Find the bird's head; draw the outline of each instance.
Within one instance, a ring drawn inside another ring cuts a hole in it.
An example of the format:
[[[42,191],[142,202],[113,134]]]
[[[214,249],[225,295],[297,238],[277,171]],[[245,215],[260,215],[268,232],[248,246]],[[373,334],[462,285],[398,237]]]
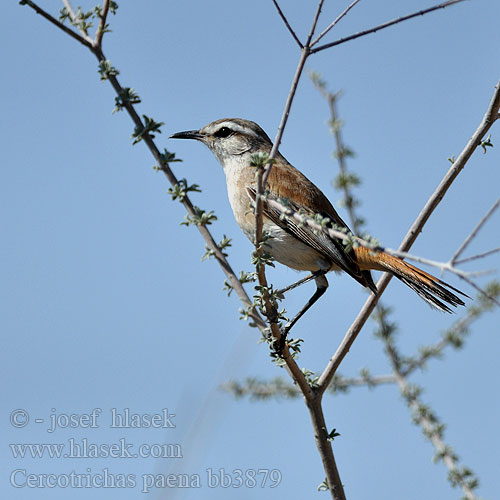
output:
[[[224,168],[228,162],[236,160],[246,153],[251,154],[262,151],[263,152],[269,153],[272,146],[271,140],[260,126],[256,123],[251,121],[238,118],[224,118],[211,123],[198,130],[185,131],[176,133],[170,136],[170,138],[186,139],[195,139],[205,144],[214,154]]]

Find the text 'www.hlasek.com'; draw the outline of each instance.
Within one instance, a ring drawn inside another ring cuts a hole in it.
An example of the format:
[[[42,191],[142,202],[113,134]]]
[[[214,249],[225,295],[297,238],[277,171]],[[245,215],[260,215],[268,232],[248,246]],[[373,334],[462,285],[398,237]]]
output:
[[[16,409],[10,412],[10,422],[16,433],[29,432],[29,436],[44,436],[37,442],[14,442],[9,444],[13,466],[10,472],[10,485],[17,489],[44,489],[65,488],[88,489],[139,488],[142,493],[148,493],[157,489],[192,488],[275,488],[281,483],[282,475],[280,469],[267,467],[246,468],[218,467],[208,467],[196,472],[187,472],[180,466],[184,457],[181,443],[163,442],[136,442],[133,437],[140,434],[141,440],[150,433],[164,441],[165,431],[172,432],[176,429],[176,415],[164,408],[154,413],[138,413],[129,408],[104,410],[98,407],[87,413],[64,413],[52,408],[47,416],[34,416],[24,409]],[[153,460],[153,472],[146,472],[133,461],[142,459]],[[98,435],[104,428],[106,439],[96,440]],[[47,473],[48,463],[54,468]],[[115,468],[115,462],[121,469]]]

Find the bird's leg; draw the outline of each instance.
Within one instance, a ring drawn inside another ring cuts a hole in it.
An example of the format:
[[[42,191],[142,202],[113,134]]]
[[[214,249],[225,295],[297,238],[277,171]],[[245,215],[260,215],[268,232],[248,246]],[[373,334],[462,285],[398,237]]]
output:
[[[291,290],[296,288],[301,285],[306,283],[313,279],[317,278],[317,277],[325,274],[323,270],[319,270],[313,273],[282,289],[277,292],[279,294],[283,294]]]
[[[312,274],[309,278],[314,277],[316,283],[317,289],[308,301],[290,322],[283,328],[278,349],[278,354],[281,354],[286,341],[287,334],[296,323],[326,291],[328,287],[328,282],[325,275],[327,271],[321,271],[321,270]],[[298,286],[297,283],[291,286]]]

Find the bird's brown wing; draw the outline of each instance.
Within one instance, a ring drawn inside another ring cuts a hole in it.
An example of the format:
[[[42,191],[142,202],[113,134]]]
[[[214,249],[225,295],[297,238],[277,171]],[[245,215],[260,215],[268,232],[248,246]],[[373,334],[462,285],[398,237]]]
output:
[[[263,207],[264,215],[270,219],[278,226],[302,242],[315,250],[336,266],[347,273],[363,285],[377,291],[369,273],[360,269],[357,263],[355,254],[352,249],[348,251],[339,239],[331,238],[323,232],[319,232],[289,217],[284,217],[282,212],[264,201]],[[310,181],[297,171],[293,168],[294,182],[280,182],[278,191],[272,188],[277,185],[271,181],[274,179],[270,176],[271,183],[268,181],[266,194],[268,198],[277,200],[281,199],[284,204],[294,211],[312,218],[317,213],[332,220],[328,225],[337,229],[343,229],[350,232],[348,227],[336,212],[331,204],[319,189],[314,187]],[[247,191],[252,200],[255,200],[256,190],[248,186]],[[317,207],[321,207],[321,212],[315,212],[311,209],[311,205]],[[299,185],[303,188],[299,194],[296,190]],[[301,206],[293,200],[300,200]],[[283,166],[279,169],[283,174]],[[270,172],[273,174],[275,166]],[[296,174],[300,174],[299,180]]]

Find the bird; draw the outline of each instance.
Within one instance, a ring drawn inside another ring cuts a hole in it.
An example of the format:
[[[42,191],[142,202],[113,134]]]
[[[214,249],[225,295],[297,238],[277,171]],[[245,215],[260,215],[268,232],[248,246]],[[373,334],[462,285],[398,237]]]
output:
[[[284,217],[282,212],[265,201],[270,199],[285,202],[287,207],[297,212],[313,217],[317,214],[330,219],[326,226],[350,233],[350,229],[321,190],[278,152],[273,162],[265,187],[265,195],[263,205],[263,233],[266,237],[262,247],[275,261],[298,271],[310,271],[310,275],[281,290],[283,293],[314,278],[316,285],[316,291],[305,305],[285,327],[286,333],[324,293],[328,287],[327,273],[331,271],[343,271],[376,295],[377,289],[371,274],[372,270],[388,272],[415,291],[421,298],[434,308],[447,313],[453,312],[451,307],[464,306],[464,302],[455,293],[468,297],[464,293],[421,269],[383,251],[374,251],[361,246],[347,248],[341,240],[314,230],[290,217]],[[257,152],[269,156],[273,145],[271,140],[262,128],[255,122],[239,118],[223,118],[212,122],[198,130],[191,130],[174,133],[170,138],[196,140],[206,145],[222,166],[225,174],[229,201],[237,223],[248,238],[255,244],[255,214],[251,207],[256,197],[256,169],[251,160]]]

